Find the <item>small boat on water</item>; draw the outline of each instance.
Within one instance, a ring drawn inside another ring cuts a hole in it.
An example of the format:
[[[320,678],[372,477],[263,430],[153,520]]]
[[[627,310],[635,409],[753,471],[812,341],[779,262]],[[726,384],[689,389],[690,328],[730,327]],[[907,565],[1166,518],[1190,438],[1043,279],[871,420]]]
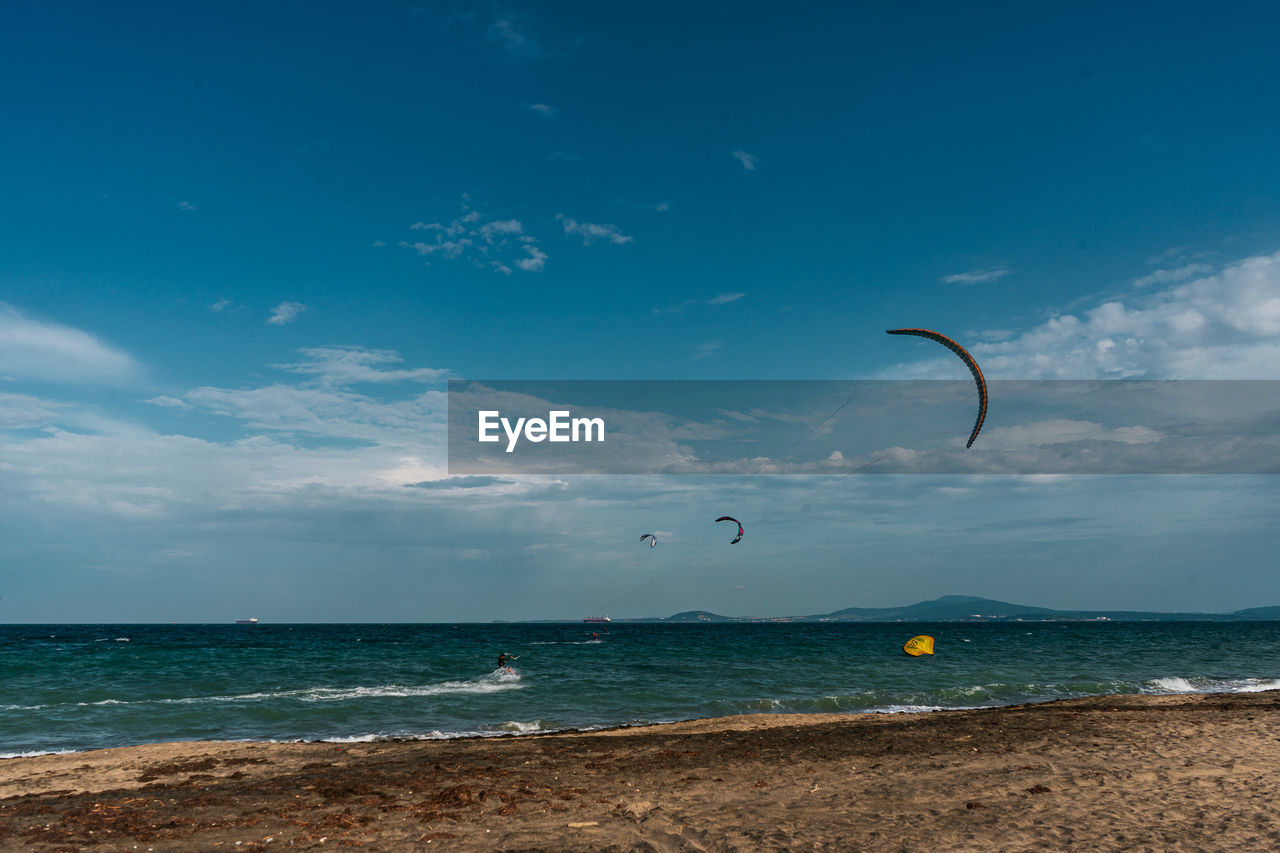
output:
[[[259,623],[256,617],[252,617],[247,619],[237,619],[235,624],[242,625],[251,625]]]
[[[584,618],[582,622],[590,624],[610,623],[611,621],[610,617],[606,616],[590,616]]]

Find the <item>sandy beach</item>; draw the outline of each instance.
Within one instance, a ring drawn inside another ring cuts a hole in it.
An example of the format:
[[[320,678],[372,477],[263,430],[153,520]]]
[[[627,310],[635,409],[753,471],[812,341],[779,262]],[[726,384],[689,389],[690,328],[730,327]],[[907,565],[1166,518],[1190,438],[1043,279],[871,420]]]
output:
[[[361,847],[379,850],[725,850],[804,849],[857,850],[1274,849],[1280,846],[1280,693],[1171,696],[1109,696],[1009,708],[894,715],[754,715],[586,733],[441,741],[359,743],[172,743],[0,761],[0,848],[7,850],[184,850]]]

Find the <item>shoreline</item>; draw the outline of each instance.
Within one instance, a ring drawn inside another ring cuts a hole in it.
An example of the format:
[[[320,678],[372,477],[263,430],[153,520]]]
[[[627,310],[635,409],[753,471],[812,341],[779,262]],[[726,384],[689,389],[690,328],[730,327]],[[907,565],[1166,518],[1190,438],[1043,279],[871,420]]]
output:
[[[187,741],[10,759],[0,762],[0,849],[180,849],[359,846],[380,850],[451,849],[567,850],[860,848],[1002,850],[1200,846],[1217,850],[1280,847],[1280,821],[1270,804],[1280,797],[1280,691],[1250,693],[1115,695],[976,709],[894,714],[755,714],[585,731],[350,743]]]
[[[343,747],[364,744],[403,744],[495,740],[557,736],[606,734],[707,723],[726,724],[739,719],[759,718],[763,721],[782,719],[836,721],[848,721],[863,718],[909,716],[972,711],[995,711],[1014,708],[1026,708],[1093,699],[1105,700],[1110,697],[1162,697],[1248,695],[1259,693],[1280,693],[1280,686],[1261,690],[1239,691],[1201,691],[1130,694],[1126,693],[1100,694],[993,705],[949,707],[921,707],[897,710],[873,710],[842,712],[750,712],[703,718],[698,717],[654,722],[604,724],[597,727],[572,727],[534,731],[495,731],[491,733],[471,733],[443,734],[438,737],[423,735],[367,735],[309,739],[276,740],[272,739],[216,739],[168,740],[110,746],[0,754],[0,769],[7,761],[65,755],[82,755],[115,750],[155,747],[183,744],[253,744],[265,746],[318,744]],[[774,727],[765,721],[760,727]]]
[[[319,744],[345,747],[366,744],[398,743],[403,744],[468,741],[478,742],[518,738],[606,734],[708,723],[724,723],[742,719],[759,718],[763,721],[779,719],[845,721],[863,718],[929,715],[947,713],[1027,708],[1094,699],[1147,697],[1158,698],[1173,697],[1251,695],[1262,693],[1280,694],[1280,686],[1259,690],[1215,690],[1159,693],[1115,693],[1013,702],[1007,704],[949,707],[930,706],[890,710],[871,710],[840,712],[748,712],[705,718],[697,717],[651,722],[609,724],[530,731],[494,731],[490,733],[444,733],[437,737],[425,735],[365,735],[310,739],[304,738],[285,740],[244,738],[224,740],[220,739],[168,740],[110,746],[0,754],[0,768],[8,761],[63,755],[81,755],[114,750],[184,744],[256,744],[266,746],[297,744]],[[766,722],[761,727],[773,727]]]

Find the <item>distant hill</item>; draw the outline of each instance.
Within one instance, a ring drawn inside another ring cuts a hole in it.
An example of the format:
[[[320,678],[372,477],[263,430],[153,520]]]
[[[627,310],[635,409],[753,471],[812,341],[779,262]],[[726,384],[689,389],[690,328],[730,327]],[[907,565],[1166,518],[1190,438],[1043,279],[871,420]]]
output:
[[[1024,621],[1280,621],[1280,606],[1258,607],[1223,613],[1121,611],[1090,611],[1060,610],[963,595],[947,595],[936,599],[899,607],[879,608],[851,607],[825,614],[788,617],[731,617],[700,610],[686,611],[663,619],[626,621],[657,621],[683,623],[788,621],[797,622],[997,622]]]
[[[1280,620],[1280,606],[1268,606],[1264,607],[1257,607],[1234,611],[1230,616],[1237,619],[1246,620],[1256,620],[1261,621]]]
[[[957,595],[947,595],[936,599],[896,608],[848,608],[823,615],[804,617],[811,620],[816,619],[827,621],[949,621],[979,619],[986,620],[1048,615],[1056,612],[1047,608],[1016,604],[977,597]]]
[[[737,618],[724,616],[712,613],[708,611],[695,610],[675,614],[662,621],[669,622],[721,622],[744,621]]]

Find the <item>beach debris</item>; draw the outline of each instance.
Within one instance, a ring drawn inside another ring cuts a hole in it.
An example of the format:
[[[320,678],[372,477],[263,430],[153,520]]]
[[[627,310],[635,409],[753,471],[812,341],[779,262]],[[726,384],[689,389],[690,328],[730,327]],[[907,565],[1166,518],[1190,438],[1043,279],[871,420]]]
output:
[[[640,536],[640,541],[643,542],[647,539],[649,540],[649,547],[652,548],[657,544],[657,539],[655,534],[651,533],[647,533]]]
[[[731,540],[730,544],[736,544],[741,541],[744,535],[744,530],[742,524],[737,519],[727,516],[721,516],[715,520],[717,523],[727,521],[737,524],[738,528],[737,534],[735,538]]]
[[[570,828],[582,828],[596,826],[600,825],[598,821],[580,821],[576,822],[570,822],[566,825]]]
[[[892,335],[905,335],[921,337],[940,343],[962,359],[970,371],[976,383],[979,396],[977,417],[965,447],[970,448],[976,439],[986,417],[988,400],[987,386],[980,367],[967,350],[954,340],[935,331],[917,328],[886,329],[886,333]]]
[[[907,641],[903,648],[905,653],[914,657],[926,654],[930,655],[934,654],[934,637],[926,635],[920,635],[914,637]]]

